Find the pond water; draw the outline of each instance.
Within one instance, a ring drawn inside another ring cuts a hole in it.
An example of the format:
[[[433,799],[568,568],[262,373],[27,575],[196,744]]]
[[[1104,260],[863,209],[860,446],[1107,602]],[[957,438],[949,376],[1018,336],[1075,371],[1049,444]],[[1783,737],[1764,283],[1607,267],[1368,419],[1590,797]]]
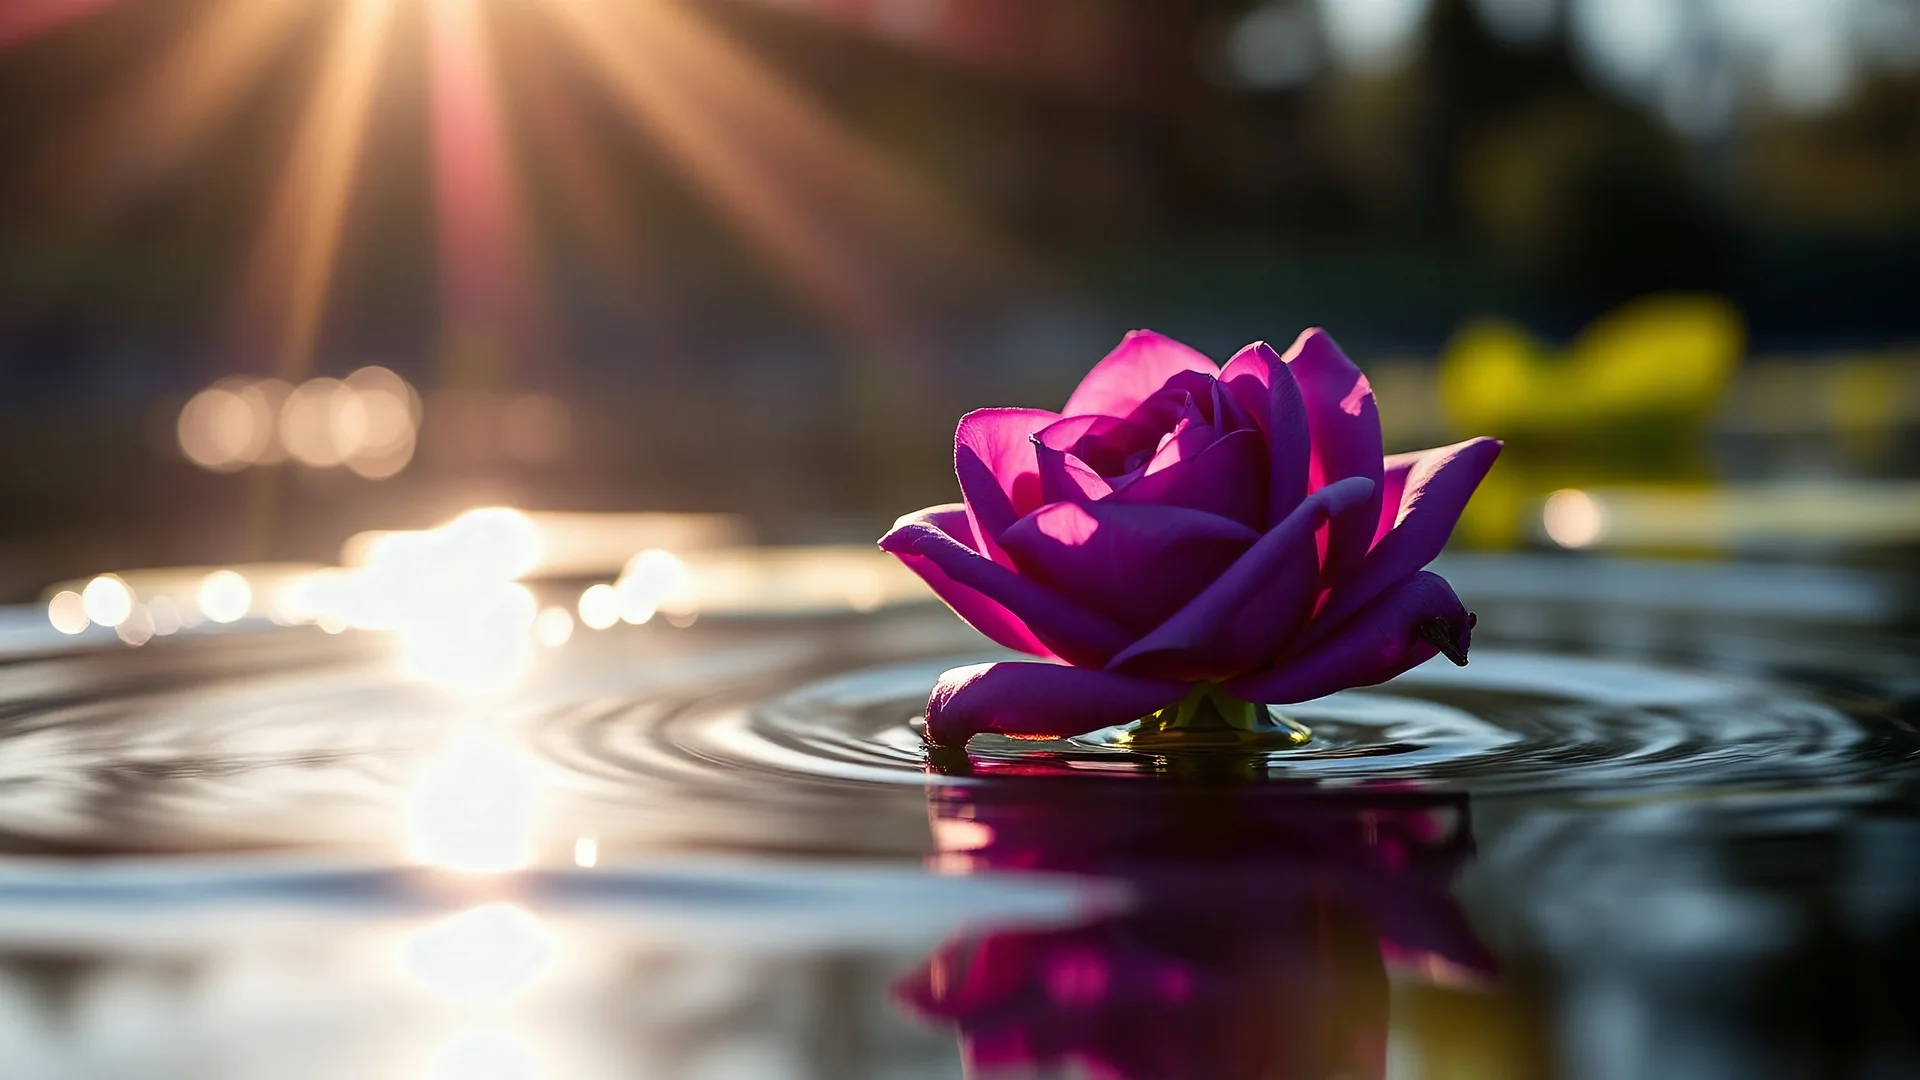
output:
[[[858,616],[716,620],[577,635],[509,692],[465,695],[408,680],[378,639],[275,629],[180,636],[139,648],[52,646],[24,630],[0,639],[0,1072],[9,1077],[942,1077],[981,1076],[1529,1078],[1896,1077],[1920,1074],[1920,1042],[1908,1017],[1920,961],[1920,668],[1898,582],[1829,570],[1490,561],[1458,564],[1454,580],[1481,613],[1469,667],[1439,666],[1286,710],[1315,733],[1298,751],[1138,754],[1091,739],[1038,743],[978,738],[968,753],[927,756],[914,725],[932,678],[947,666],[993,657],[945,610],[921,606]]]

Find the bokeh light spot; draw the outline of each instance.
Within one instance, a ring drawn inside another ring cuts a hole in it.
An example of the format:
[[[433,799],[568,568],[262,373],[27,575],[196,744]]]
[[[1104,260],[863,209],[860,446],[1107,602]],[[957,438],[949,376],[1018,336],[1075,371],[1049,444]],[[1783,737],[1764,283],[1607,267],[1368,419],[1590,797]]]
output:
[[[247,614],[252,605],[252,589],[246,578],[235,571],[223,569],[207,575],[201,582],[196,592],[196,603],[200,611],[213,622],[223,624],[236,622]]]
[[[48,616],[53,627],[62,634],[76,635],[85,631],[90,624],[90,619],[87,615],[81,595],[68,589],[56,594],[50,601],[48,607]]]
[[[1563,489],[1548,496],[1543,507],[1542,518],[1544,528],[1549,538],[1556,544],[1564,548],[1575,549],[1587,547],[1596,542],[1604,534],[1605,520],[1603,508],[1591,494],[1575,489]]]
[[[134,604],[134,595],[125,582],[115,575],[103,575],[92,578],[80,593],[84,612],[92,623],[108,627],[117,627],[131,615]]]

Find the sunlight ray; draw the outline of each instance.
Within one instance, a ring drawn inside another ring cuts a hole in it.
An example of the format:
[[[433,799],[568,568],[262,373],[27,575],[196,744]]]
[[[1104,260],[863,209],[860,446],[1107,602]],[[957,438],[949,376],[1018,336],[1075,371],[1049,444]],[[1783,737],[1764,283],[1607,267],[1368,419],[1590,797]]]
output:
[[[8,0],[0,5],[0,49],[20,45],[74,23],[116,4],[121,0]]]
[[[936,258],[944,266],[988,264],[997,254],[945,204],[810,104],[799,89],[782,81],[697,16],[675,4],[653,4],[615,10],[583,0],[553,0],[552,9],[630,116],[658,138],[717,208],[799,286],[856,332],[889,350],[905,347],[899,279]]]
[[[250,317],[263,309],[275,323],[275,372],[296,379],[308,373],[319,324],[326,307],[333,267],[395,0],[342,0],[321,76],[307,103],[292,151],[283,166],[249,276]]]
[[[314,11],[312,2],[221,4],[206,7],[181,37],[169,44],[94,115],[72,126],[41,168],[50,189],[66,194],[68,203],[91,219],[95,228],[111,223],[137,189],[169,174],[192,154],[242,104],[263,73],[287,43],[301,18]]]
[[[439,263],[450,356],[465,382],[499,375],[489,369],[537,351],[537,301],[528,262],[531,253],[501,112],[497,70],[489,44],[488,24],[477,0],[427,0],[432,98],[435,206]]]

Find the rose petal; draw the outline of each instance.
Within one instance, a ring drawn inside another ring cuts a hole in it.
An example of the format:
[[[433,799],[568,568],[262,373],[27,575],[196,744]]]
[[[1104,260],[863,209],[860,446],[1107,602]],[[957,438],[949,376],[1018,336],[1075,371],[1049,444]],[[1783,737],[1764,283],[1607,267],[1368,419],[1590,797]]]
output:
[[[1089,502],[1106,497],[1112,490],[1107,482],[1082,461],[1068,452],[1054,449],[1038,441],[1036,436],[1035,450],[1038,463],[1041,499],[1048,503],[1064,501]]]
[[[1483,437],[1408,455],[1413,460],[1406,473],[1394,527],[1376,543],[1352,576],[1335,582],[1303,643],[1318,639],[1388,587],[1425,566],[1441,552],[1467,502],[1500,453],[1503,443]]]
[[[955,668],[941,675],[929,699],[926,723],[926,738],[939,745],[962,746],[973,735],[986,732],[1029,737],[1067,737],[1139,719],[1181,699],[1188,689],[1184,684],[1036,662],[1008,662]]]
[[[882,549],[896,555],[913,555],[925,558],[955,583],[970,588],[1003,607],[1030,630],[1055,655],[1077,665],[1098,667],[1132,640],[1134,634],[1096,613],[1081,607],[1041,583],[1026,578],[973,550],[924,520],[904,519],[879,542]]]
[[[1212,408],[1213,422],[1217,432],[1222,436],[1238,431],[1251,430],[1260,430],[1222,380],[1214,380],[1210,388],[1213,401]]]
[[[1031,441],[1032,434],[1056,422],[1060,417],[1042,410],[995,408],[978,410],[964,415],[956,430],[955,471],[981,553],[1006,566],[1012,565],[997,544],[997,535],[1040,504],[1037,464]]]
[[[1064,418],[1035,435],[1044,445],[1071,453],[1087,464],[1103,477],[1110,478],[1127,471],[1125,462],[1138,451],[1153,451],[1161,434],[1143,425],[1112,417],[1098,416],[1077,416]]]
[[[993,641],[1005,647],[1043,657],[1055,655],[1018,618],[997,602],[976,590],[958,583],[930,559],[904,549],[893,552],[900,561],[927,583],[934,593],[965,621]],[[905,526],[923,524],[976,551],[980,550],[964,506],[959,503],[928,508],[898,520],[892,531],[896,532]]]
[[[1051,503],[1024,518],[1002,534],[1002,543],[1022,573],[1056,587],[1067,598],[1138,632],[1154,628],[1226,570],[1260,535],[1242,524],[1216,515],[1177,507],[1127,505],[1110,500],[1084,505],[1072,502]]]
[[[1408,473],[1424,452],[1414,452],[1386,456],[1383,466],[1381,509],[1372,543],[1375,547],[1379,542],[1394,526],[1398,518],[1401,503],[1405,490]]]
[[[1162,465],[1157,457],[1141,476],[1113,494],[1115,500],[1127,504],[1180,506],[1229,518],[1257,530],[1265,525],[1267,447],[1257,430],[1240,430],[1221,437],[1194,456]]]
[[[1181,371],[1195,371],[1211,376],[1218,374],[1217,365],[1196,350],[1150,330],[1135,330],[1126,335],[1122,342],[1084,377],[1061,412],[1068,416],[1091,414],[1125,418]]]
[[[1358,565],[1367,552],[1377,522],[1384,457],[1378,412],[1369,383],[1324,330],[1315,327],[1302,333],[1284,358],[1302,395],[1312,448],[1308,491],[1350,476],[1363,476],[1375,482],[1371,513],[1330,523],[1323,561],[1323,580],[1335,581]]]
[[[1318,567],[1313,544],[1316,532],[1327,520],[1359,512],[1372,490],[1366,478],[1349,478],[1315,492],[1185,607],[1109,661],[1109,670],[1194,681],[1225,677],[1270,662],[1307,618],[1316,591]]]
[[[1272,704],[1285,704],[1313,699],[1347,687],[1366,686],[1386,681],[1434,657],[1439,650],[1421,634],[1420,624],[1433,618],[1444,621],[1464,654],[1470,643],[1467,611],[1446,581],[1437,575],[1423,570],[1405,578],[1377,596],[1316,645],[1282,661],[1275,669],[1224,682],[1225,691],[1244,700]]]
[[[1266,342],[1256,342],[1239,351],[1224,369],[1221,378],[1240,407],[1266,436],[1269,452],[1269,477],[1267,523],[1270,528],[1285,519],[1306,495],[1311,451],[1305,407],[1291,369]]]

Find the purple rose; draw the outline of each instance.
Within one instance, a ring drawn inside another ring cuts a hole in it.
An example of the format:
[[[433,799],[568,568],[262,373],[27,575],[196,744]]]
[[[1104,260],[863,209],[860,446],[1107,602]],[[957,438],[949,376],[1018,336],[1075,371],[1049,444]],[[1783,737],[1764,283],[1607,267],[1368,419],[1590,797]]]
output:
[[[1030,737],[1068,736],[1143,717],[1179,701],[1198,683],[1212,683],[1241,700],[1282,705],[1388,679],[1443,652],[1464,663],[1472,619],[1444,579],[1422,569],[1438,552],[1502,445],[1489,437],[1385,458],[1377,409],[1367,380],[1323,330],[1309,329],[1283,357],[1265,343],[1249,344],[1221,369],[1201,353],[1154,332],[1134,331],[1084,378],[1061,413],[1011,408],[982,409],[963,416],[956,433],[956,472],[965,503],[932,507],[900,519],[879,544],[920,575],[954,611],[995,642],[1055,662],[1011,662],[959,668],[943,674],[928,703],[927,735],[935,743],[959,745],[980,731]]]
[[[943,945],[895,986],[895,1000],[923,1020],[957,1028],[966,1076],[1073,1073],[1118,1080],[1162,1080],[1179,1077],[1385,1077],[1389,969],[1423,982],[1477,985],[1492,981],[1497,966],[1451,895],[1451,883],[1474,853],[1467,798],[1394,787],[1362,787],[1333,794],[1272,786],[1210,788],[1079,775],[1054,780],[1023,777],[970,787],[938,787],[929,792],[934,868],[945,873],[1034,873],[1079,875],[1124,885],[1125,907],[1072,927],[1045,930],[1015,925],[968,930]]]

